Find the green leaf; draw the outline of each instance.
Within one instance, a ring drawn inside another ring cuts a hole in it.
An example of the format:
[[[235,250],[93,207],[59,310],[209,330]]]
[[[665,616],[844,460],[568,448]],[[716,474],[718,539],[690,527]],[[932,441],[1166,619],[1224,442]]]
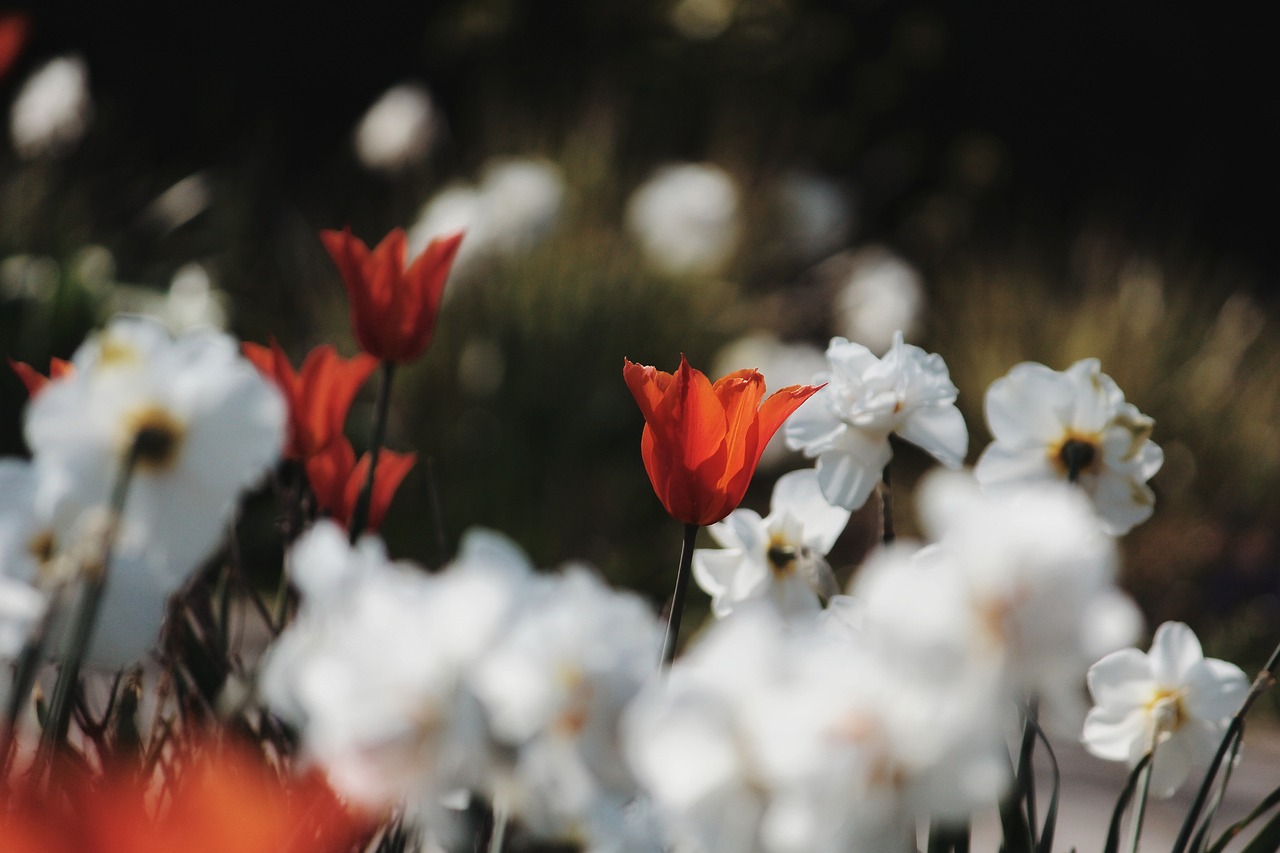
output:
[[[1125,786],[1117,800],[1115,808],[1113,812],[1103,853],[1117,853],[1120,842],[1121,827],[1123,816],[1135,791],[1142,773],[1151,761],[1153,753],[1148,752],[1133,769]]]

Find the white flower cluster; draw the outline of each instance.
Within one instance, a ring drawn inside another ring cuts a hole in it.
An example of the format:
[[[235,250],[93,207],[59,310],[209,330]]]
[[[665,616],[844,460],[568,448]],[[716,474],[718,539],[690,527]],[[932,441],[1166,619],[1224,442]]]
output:
[[[32,460],[0,459],[0,565],[4,594],[0,612],[21,614],[28,630],[45,610],[34,602],[57,604],[82,576],[100,572],[109,530],[112,544],[97,627],[89,652],[88,664],[113,671],[140,662],[156,644],[168,597],[184,584],[220,542],[240,492],[260,479],[278,459],[284,441],[286,414],[284,400],[240,354],[234,339],[208,328],[173,338],[158,322],[128,317],[117,319],[77,350],[69,374],[49,382],[33,397],[25,413],[25,430]],[[0,654],[11,660],[30,630],[11,631],[12,623],[0,632]],[[56,654],[68,615],[55,605],[48,650]],[[123,489],[123,512],[111,505]]]
[[[303,752],[321,765],[339,792],[375,809],[404,805],[424,828],[446,833],[449,822],[441,800],[459,788],[481,794],[538,836],[578,841],[599,849],[628,849],[638,828],[629,806],[639,791],[619,752],[618,721],[623,708],[655,670],[660,638],[657,620],[639,596],[611,591],[584,568],[571,567],[555,575],[537,575],[519,549],[495,533],[469,532],[454,563],[436,575],[412,565],[389,563],[379,541],[368,536],[351,549],[341,528],[322,521],[296,544],[291,564],[303,603],[297,618],[272,649],[261,674],[261,693],[273,711],[301,728]]]

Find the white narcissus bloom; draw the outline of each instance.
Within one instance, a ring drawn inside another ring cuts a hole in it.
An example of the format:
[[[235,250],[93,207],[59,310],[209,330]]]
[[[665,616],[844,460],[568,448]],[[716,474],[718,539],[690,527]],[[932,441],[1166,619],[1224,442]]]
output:
[[[819,596],[829,598],[837,592],[835,580],[825,558],[847,524],[851,512],[831,505],[823,498],[814,469],[806,469],[785,474],[775,483],[770,515],[762,519],[754,510],[740,508],[707,529],[724,550],[699,549],[694,552],[692,568],[695,581],[712,597],[712,610],[719,619],[728,616],[745,601],[768,600],[785,617],[801,617],[818,614],[820,606]]]
[[[232,337],[206,328],[173,338],[158,322],[138,317],[120,317],[80,347],[73,358],[74,372],[48,384],[31,402],[25,416],[25,435],[33,453],[37,476],[35,512],[50,520],[58,542],[74,542],[85,513],[100,512],[108,503],[131,452],[135,452],[121,527],[145,551],[144,558],[178,586],[214,551],[241,491],[261,479],[279,457],[285,437],[286,409],[282,396],[240,353]]]
[[[917,556],[918,572],[937,575],[928,584],[956,587],[955,601],[969,612],[968,645],[1001,661],[1009,681],[1022,699],[1041,698],[1047,720],[1056,728],[1075,727],[1083,711],[1079,688],[1089,663],[1134,641],[1142,622],[1134,603],[1116,587],[1118,552],[1114,540],[1102,531],[1085,496],[1064,484],[1045,483],[1024,487],[1011,500],[995,501],[985,496],[971,477],[960,473],[940,472],[927,476],[917,494],[923,529],[938,543]]]
[[[1061,373],[1034,362],[1018,364],[989,387],[985,400],[986,421],[994,438],[976,463],[975,475],[986,491],[999,496],[1029,482],[1074,479],[1091,498],[1108,533],[1123,534],[1152,515],[1155,497],[1146,483],[1161,467],[1164,453],[1149,439],[1155,422],[1125,400],[1122,392],[1111,378],[1101,372],[1098,359],[1083,359]]]
[[[342,528],[328,520],[320,522],[294,544],[289,565],[302,597],[297,618],[266,653],[258,686],[268,707],[301,730],[302,754],[322,767],[336,791],[365,806],[381,810],[405,802],[427,825],[444,820],[440,799],[457,788],[480,788],[490,767],[486,728],[480,706],[464,688],[464,677],[499,636],[530,580],[530,567],[516,549],[495,534],[471,533],[464,539],[459,557],[448,571],[431,576],[416,566],[389,562],[380,540],[367,535],[352,549]]]
[[[698,851],[732,850],[777,853],[914,850],[914,828],[918,819],[964,819],[978,806],[994,804],[1008,779],[994,704],[1000,697],[988,683],[969,682],[970,691],[916,677],[915,670],[898,668],[869,653],[857,638],[811,628],[788,631],[768,608],[749,608],[715,624],[688,654],[674,664],[667,681],[647,688],[627,716],[627,746],[635,768],[676,841]]]
[[[26,460],[4,459],[0,461],[0,583],[5,591],[0,597],[0,658],[12,659],[43,616],[46,604],[58,600],[58,591],[82,569],[82,563],[99,561],[105,536],[106,511],[85,513],[70,538],[57,536],[51,525],[35,513],[36,472]],[[90,637],[85,663],[88,667],[113,673],[143,661],[157,643],[166,612],[166,601],[180,586],[161,568],[147,561],[135,530],[126,527],[117,531],[95,626]],[[70,613],[53,613],[46,637],[46,651],[54,657],[63,652],[62,645],[69,639]]]
[[[888,352],[880,359],[865,347],[836,336],[827,349],[829,372],[816,375],[814,384],[827,383],[789,418],[784,429],[788,445],[818,459],[817,468],[822,493],[830,503],[855,511],[870,497],[893,453],[888,438],[892,432],[927,451],[945,465],[958,468],[967,452],[968,435],[964,420],[954,404],[958,393],[940,356],[904,342],[899,332]]]
[[[525,594],[522,607],[497,643],[469,673],[467,680],[485,710],[495,738],[515,756],[488,792],[537,836],[584,842],[596,850],[605,838],[624,833],[626,808],[638,790],[620,752],[619,721],[622,711],[644,683],[654,676],[654,650],[661,646],[660,624],[646,603],[635,594],[614,592],[583,567],[573,567],[561,574],[539,577]]]
[[[1221,660],[1205,658],[1196,635],[1184,623],[1166,622],[1157,629],[1148,654],[1131,647],[1112,653],[1094,664],[1088,672],[1088,685],[1094,704],[1085,721],[1082,740],[1088,751],[1101,758],[1135,765],[1154,747],[1150,781],[1152,794],[1163,797],[1172,796],[1194,767],[1207,767],[1250,687],[1247,677],[1237,666]]]

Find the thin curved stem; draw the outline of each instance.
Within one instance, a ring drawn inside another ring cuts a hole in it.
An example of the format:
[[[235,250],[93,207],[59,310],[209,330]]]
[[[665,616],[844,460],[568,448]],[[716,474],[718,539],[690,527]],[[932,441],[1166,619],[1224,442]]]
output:
[[[690,574],[694,547],[699,525],[693,524],[685,524],[684,537],[674,592],[672,597],[666,630],[664,635],[660,668],[665,669],[669,667],[674,659],[678,642],[681,618]]]

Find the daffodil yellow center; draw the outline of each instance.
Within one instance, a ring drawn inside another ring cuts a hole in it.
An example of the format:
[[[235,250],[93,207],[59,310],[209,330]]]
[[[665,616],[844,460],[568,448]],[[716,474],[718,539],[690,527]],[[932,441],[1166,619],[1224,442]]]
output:
[[[103,340],[100,350],[99,365],[103,367],[122,366],[137,364],[142,360],[138,351],[127,343],[111,337],[107,337]]]
[[[771,538],[766,554],[769,564],[776,576],[787,576],[796,569],[797,560],[800,555],[800,549],[778,534],[774,534]]]
[[[169,469],[176,462],[185,434],[185,428],[171,413],[157,406],[149,406],[136,412],[128,419],[127,440],[133,454],[135,463],[140,469],[157,472]]]
[[[1092,471],[1101,461],[1100,435],[1071,432],[1067,432],[1057,444],[1050,449],[1050,460],[1063,476],[1069,479],[1076,479],[1082,474]]]
[[[1174,732],[1181,728],[1188,718],[1183,702],[1183,691],[1164,688],[1157,688],[1146,705],[1147,711],[1154,719],[1157,734]]]

